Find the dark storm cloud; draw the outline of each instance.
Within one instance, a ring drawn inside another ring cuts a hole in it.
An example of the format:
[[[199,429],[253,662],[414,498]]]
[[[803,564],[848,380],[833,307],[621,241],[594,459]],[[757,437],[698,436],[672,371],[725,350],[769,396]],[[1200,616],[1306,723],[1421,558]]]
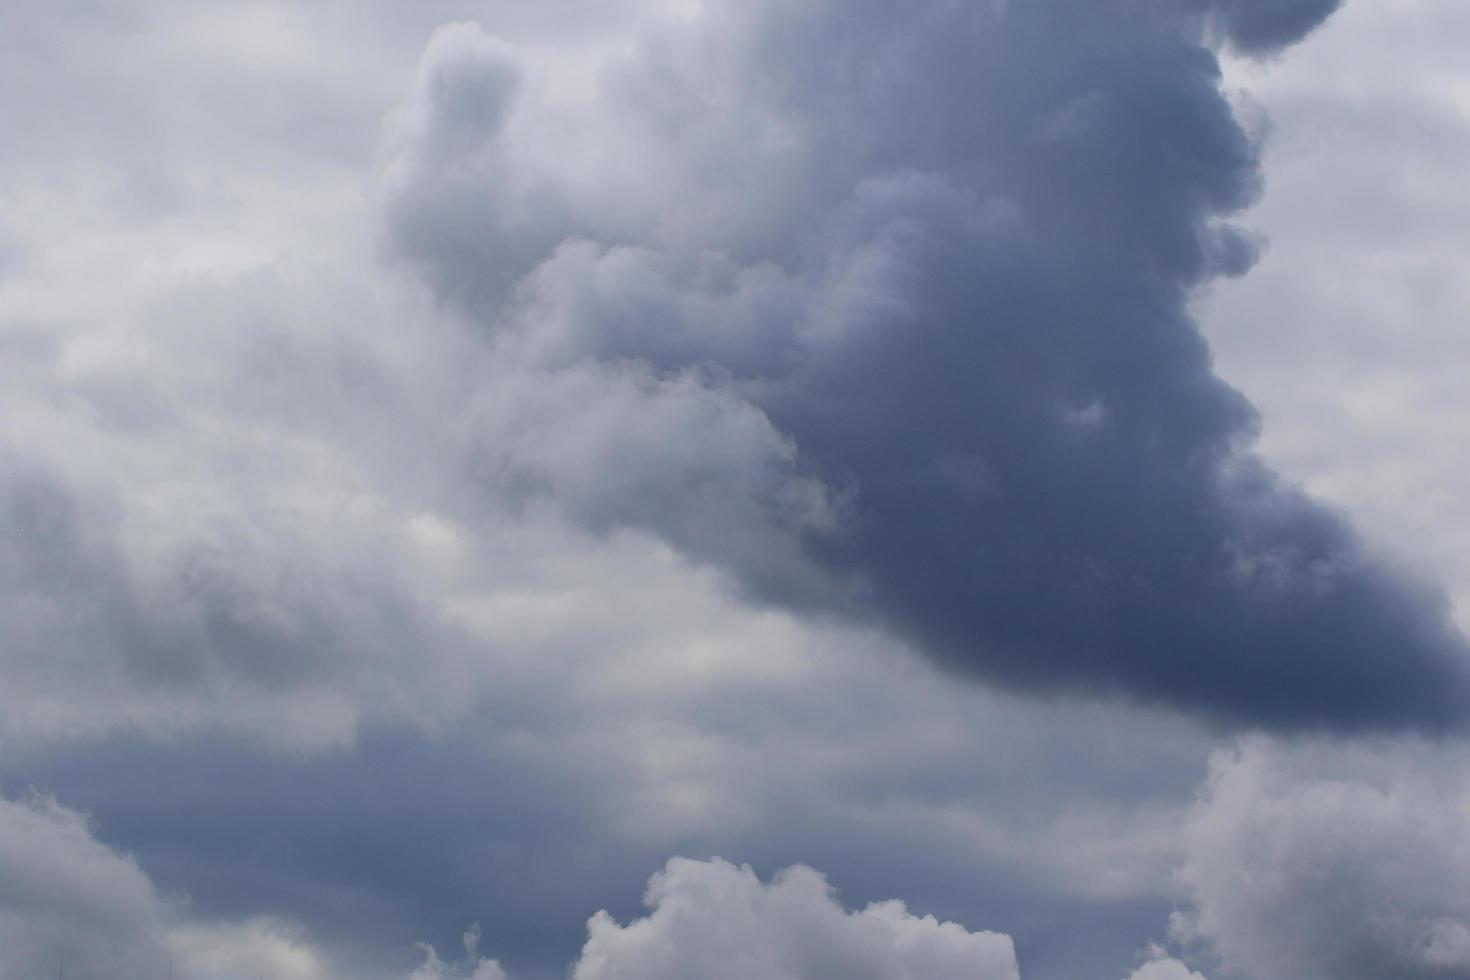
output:
[[[1341,5],[1342,0],[1189,0],[1195,8],[1204,10],[1212,20],[1213,26],[1239,50],[1249,54],[1263,54],[1300,40],[1319,25]]]
[[[653,527],[692,555],[730,569],[757,596],[880,621],[958,671],[1026,689],[1116,692],[1231,722],[1283,727],[1458,726],[1470,697],[1470,661],[1441,596],[1372,558],[1344,520],[1286,484],[1249,451],[1257,423],[1252,406],[1217,376],[1187,304],[1196,286],[1251,264],[1251,240],[1222,220],[1258,194],[1258,153],[1223,97],[1215,56],[1198,42],[1211,32],[1257,54],[1299,38],[1332,10],[1332,2],[1264,2],[1152,4],[1019,0],[997,4],[757,3],[654,24],[593,70],[528,59],[469,25],[441,30],[424,61],[419,97],[398,120],[384,182],[387,213],[396,241],[446,296],[493,326],[499,350],[534,376],[640,364],[669,383],[710,387],[724,412],[754,405],[797,450],[782,463],[799,485],[824,480],[842,527],[815,531],[784,521],[819,576],[768,575],[736,546],[743,525],[768,538],[771,518],[751,523],[751,504],[701,511],[693,534],[688,507],[646,505],[682,485],[651,459],[598,497],[597,525]],[[574,514],[599,474],[563,481]]]

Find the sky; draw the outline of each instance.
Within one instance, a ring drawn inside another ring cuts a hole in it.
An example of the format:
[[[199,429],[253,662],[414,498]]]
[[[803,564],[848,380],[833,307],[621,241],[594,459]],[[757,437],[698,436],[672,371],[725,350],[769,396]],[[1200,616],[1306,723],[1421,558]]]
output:
[[[0,979],[363,980],[1439,980],[1470,977],[1470,404],[1460,382],[1470,361],[1470,207],[1460,185],[1470,141],[1470,12],[1444,0],[421,0],[68,0],[0,3],[0,672]]]

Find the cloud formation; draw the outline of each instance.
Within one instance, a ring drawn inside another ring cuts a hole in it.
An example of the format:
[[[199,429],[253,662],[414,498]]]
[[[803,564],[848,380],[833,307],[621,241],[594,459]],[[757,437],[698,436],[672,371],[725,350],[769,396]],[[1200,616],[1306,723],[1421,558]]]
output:
[[[1301,978],[1438,980],[1470,973],[1470,788],[1463,752],[1414,743],[1378,748],[1289,747],[1254,739],[1214,757],[1209,781],[1187,827],[1187,855],[1179,876],[1193,904],[1174,924],[1179,938],[1206,942],[1230,969],[1261,980],[1297,980]]]
[[[751,597],[896,632],[954,670],[1026,690],[1121,693],[1241,724],[1441,727],[1458,723],[1467,686],[1462,645],[1437,596],[1365,554],[1347,525],[1278,481],[1249,453],[1250,407],[1217,379],[1183,304],[1192,286],[1250,263],[1250,242],[1218,219],[1253,196],[1256,154],[1220,93],[1206,23],[1263,16],[1259,45],[1285,44],[1325,9],[1308,4],[1033,3],[934,7],[918,15],[827,4],[649,9],[570,48],[503,41],[465,23],[440,30],[422,61],[415,96],[389,126],[380,199],[390,238],[479,335],[377,283],[378,269],[186,273],[163,289],[127,269],[128,238],[109,239],[116,315],[33,286],[76,277],[59,250],[40,249],[12,290],[0,340],[18,368],[7,379],[0,573],[11,695],[0,728],[21,737],[221,727],[297,744],[341,744],[366,716],[434,720],[464,711],[487,662],[450,610],[501,562],[493,532],[545,510],[599,534],[638,528],[731,575]],[[269,19],[253,26],[308,42],[316,25]],[[32,208],[81,237],[76,216],[45,197]],[[290,206],[246,199],[265,226],[289,223]],[[22,216],[14,237],[28,242],[44,230]]]
[[[1011,937],[996,932],[973,932],[956,923],[910,913],[902,901],[876,902],[859,911],[846,911],[821,873],[801,864],[779,871],[769,883],[763,883],[750,868],[714,858],[705,862],[676,857],[650,879],[644,902],[650,913],[623,926],[604,910],[589,919],[587,943],[569,973],[576,980],[833,980],[1021,980]],[[458,971],[446,966],[431,947],[420,945],[426,960],[409,980],[426,980],[464,974],[475,980],[507,980],[497,963],[478,954],[479,929],[475,926],[464,935],[466,957]],[[1156,948],[1148,961],[1126,980],[1206,980]]]
[[[15,801],[0,797],[0,979],[13,980],[63,973],[70,980],[94,980],[118,976],[153,977],[165,975],[173,963],[181,975],[206,980],[265,974],[290,980],[323,980],[323,962],[297,927],[267,918],[234,923],[190,920],[185,899],[164,897],[132,857],[119,853],[97,839],[87,817],[49,797],[33,794]]]
[[[727,569],[757,598],[883,624],[956,670],[1025,689],[1121,693],[1231,722],[1282,727],[1460,726],[1470,700],[1470,658],[1439,593],[1373,557],[1342,518],[1283,482],[1249,450],[1257,422],[1248,402],[1218,378],[1186,303],[1196,286],[1249,267],[1255,246],[1223,220],[1258,193],[1257,149],[1234,117],[1199,31],[1221,30],[1240,48],[1259,52],[1294,41],[1331,12],[1334,3],[1272,2],[1158,5],[1037,0],[997,5],[750,4],[645,18],[635,36],[575,65],[537,58],[464,23],[440,30],[423,59],[417,97],[395,120],[382,192],[390,238],[449,302],[482,323],[501,368],[552,393],[571,377],[600,378],[606,393],[579,385],[573,415],[536,430],[539,468],[495,467],[485,493],[528,487],[591,526],[650,528],[696,559]],[[627,376],[666,414],[694,398],[704,421],[684,434],[659,426],[657,455],[639,447],[641,423],[616,423]],[[576,415],[610,405],[594,467]]]
[[[1160,954],[1142,966],[1129,976],[1128,980],[1208,980],[1201,974],[1193,971],[1182,961]]]
[[[467,930],[462,938],[465,954],[464,965],[468,968],[464,972],[470,980],[507,980],[507,976],[497,960],[481,957],[478,950],[480,934],[478,924]],[[421,943],[418,947],[424,958],[423,963],[409,975],[409,980],[441,980],[459,975],[453,965],[444,962],[432,945]]]
[[[84,817],[46,797],[34,796],[18,801],[0,799],[0,977],[13,978],[54,975],[64,962],[69,977],[87,980],[124,973],[138,976],[155,975],[170,957],[164,935],[165,908],[148,877],[130,860],[95,840]]]
[[[592,908],[613,909],[601,936],[643,958],[670,902],[631,922],[643,876],[673,853],[724,854],[766,870],[805,861],[829,870],[852,908],[895,894],[944,921],[983,924],[1011,936],[1028,978],[1117,980],[1173,906],[1170,875],[1214,720],[1292,726],[1454,725],[1463,692],[1460,646],[1434,595],[1370,556],[1342,521],[1282,484],[1252,456],[1253,412],[1219,380],[1186,312],[1200,285],[1247,269],[1258,246],[1227,219],[1256,193],[1258,150],[1223,101],[1210,44],[1260,59],[1308,32],[1333,3],[1119,0],[958,3],[434,0],[318,5],[232,0],[9,4],[0,50],[0,101],[20,152],[0,160],[8,204],[0,233],[0,787],[40,786],[101,819],[109,847],[79,813],[41,796],[0,807],[0,970],[47,975],[53,938],[75,968],[139,966],[169,953],[200,976],[403,977],[419,937],[451,950],[460,923],[480,919],[497,958],[426,955],[419,976],[563,977]],[[1233,797],[1213,787],[1195,817],[1179,937],[1243,962],[1274,945],[1305,969],[1361,960],[1455,974],[1461,899],[1422,855],[1456,848],[1452,808],[1427,787],[1456,765],[1311,759],[1274,748],[1286,774]],[[1290,324],[1308,285],[1393,324],[1392,345],[1433,306],[1451,323],[1457,294],[1418,272],[1380,294],[1381,226],[1363,235],[1359,182],[1407,169],[1436,129],[1408,95],[1375,109],[1356,49],[1344,56],[1354,87],[1319,68],[1300,130],[1321,133],[1320,100],[1394,124],[1301,166],[1331,212],[1318,233],[1362,244],[1362,262],[1325,261],[1314,247],[1244,320],[1303,403],[1341,378],[1310,359],[1328,344],[1352,357],[1338,315],[1316,335]],[[1452,166],[1372,215],[1458,241]],[[1332,935],[1311,873],[1387,894],[1395,919],[1350,902],[1333,907],[1351,940]],[[861,949],[888,926],[813,892],[805,908]],[[387,263],[369,252],[374,131],[410,84],[379,161]],[[1441,346],[1442,387],[1404,366],[1416,418],[1459,397],[1452,346]],[[1387,477],[1351,428],[1311,442],[1313,458]],[[695,961],[725,937],[706,915],[662,934]],[[1290,869],[1277,894],[1233,877],[1264,847]],[[1033,699],[932,671],[905,644],[958,672],[1025,691],[1081,691],[1095,700]],[[1157,953],[1139,980],[1196,980],[1195,966]],[[1441,543],[1459,512],[1452,503],[1414,516]],[[1318,823],[1359,827],[1354,841],[1308,848]],[[953,937],[910,915],[893,936]],[[1452,55],[1459,14],[1435,14]],[[1136,711],[1113,692],[1185,712]],[[1256,819],[1266,846],[1235,840]]]
[[[645,900],[651,914],[624,927],[603,911],[589,921],[589,938],[572,972],[573,980],[676,980],[696,976],[717,980],[816,980],[839,976],[856,980],[1020,980],[1011,938],[910,914],[901,901],[878,903],[858,912],[845,911],[820,873],[801,866],[789,868],[764,885],[751,869],[716,860],[703,862],[675,858],[651,880]]]

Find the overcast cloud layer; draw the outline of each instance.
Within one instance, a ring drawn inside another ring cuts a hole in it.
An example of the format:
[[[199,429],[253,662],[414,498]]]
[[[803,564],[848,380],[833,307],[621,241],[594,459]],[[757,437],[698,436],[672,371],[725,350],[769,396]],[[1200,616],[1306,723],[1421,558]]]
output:
[[[1462,547],[1463,210],[1453,206],[1467,137],[1461,52],[1470,22],[1427,1],[1000,0],[996,2],[460,0],[307,5],[269,0],[99,0],[39,5],[0,1],[0,98],[10,151],[0,161],[0,979],[176,975],[181,980],[609,980],[638,977],[1079,980],[1428,980],[1470,973],[1465,644],[1440,581],[1467,607]]]

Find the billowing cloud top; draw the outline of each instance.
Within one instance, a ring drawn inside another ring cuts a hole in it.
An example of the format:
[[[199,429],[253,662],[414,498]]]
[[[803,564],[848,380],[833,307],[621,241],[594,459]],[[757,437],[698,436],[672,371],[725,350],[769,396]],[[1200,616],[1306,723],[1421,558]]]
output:
[[[804,866],[787,869],[769,885],[763,885],[751,870],[720,861],[700,862],[676,858],[651,882],[646,901],[651,915],[622,927],[604,912],[590,920],[588,942],[572,973],[574,980],[674,980],[694,976],[723,980],[808,980],[835,976],[865,980],[1020,980],[1011,938],[995,933],[971,932],[958,925],[910,915],[901,902],[877,903],[858,913],[846,912],[834,899],[822,875]]]
[[[588,920],[586,944],[568,972],[572,980],[854,980],[1022,980],[1011,937],[911,913],[902,901],[874,902],[861,911],[847,911],[821,873],[802,864],[779,871],[768,885],[748,866],[736,866],[719,858],[703,861],[676,857],[650,879],[644,902],[650,913],[623,926],[604,910]],[[497,961],[479,956],[477,925],[464,933],[465,960],[447,965],[432,947],[421,944],[424,963],[408,980],[438,980],[463,975],[470,980],[509,980]],[[1126,980],[1207,980],[1155,947],[1149,959]]]
[[[1258,54],[1301,37],[1336,5],[1315,0],[861,4],[814,2],[697,6],[645,17],[634,36],[574,60],[515,50],[472,24],[441,29],[425,55],[417,99],[397,119],[383,186],[391,236],[448,301],[480,321],[506,368],[542,392],[533,439],[513,445],[488,432],[480,449],[488,490],[550,498],[593,528],[642,527],[735,576],[755,597],[885,625],[956,670],[1025,689],[1116,692],[1231,722],[1281,727],[1459,726],[1470,703],[1470,659],[1439,595],[1370,556],[1343,519],[1284,483],[1250,452],[1256,416],[1244,398],[1218,378],[1187,305],[1196,286],[1251,265],[1254,243],[1222,220],[1257,194],[1257,150],[1224,98],[1208,36]]]

